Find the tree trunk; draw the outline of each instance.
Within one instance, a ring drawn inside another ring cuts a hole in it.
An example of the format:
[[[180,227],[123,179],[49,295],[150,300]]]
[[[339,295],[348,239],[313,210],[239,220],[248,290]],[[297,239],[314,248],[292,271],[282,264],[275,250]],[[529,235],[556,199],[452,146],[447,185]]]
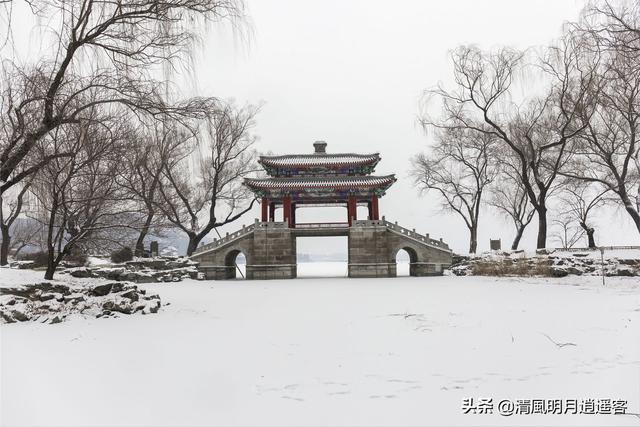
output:
[[[469,253],[471,254],[475,254],[477,249],[477,224],[474,224],[470,229],[470,242]]]
[[[144,241],[146,236],[149,232],[150,226],[154,216],[153,213],[148,214],[144,224],[140,231],[138,238],[135,245],[135,256],[140,257],[144,256]]]
[[[594,237],[595,230],[593,228],[589,228],[587,231],[588,243],[588,247],[592,249],[596,249],[596,245]]]
[[[625,197],[621,197],[625,207],[625,209],[629,214],[634,222],[635,226],[640,234],[640,215],[637,210],[636,210],[627,196],[625,194]]]
[[[547,210],[545,206],[541,206],[536,209],[538,216],[538,226],[537,245],[537,249],[542,249],[546,248],[547,230]]]
[[[71,246],[65,246],[63,250],[56,257],[54,247],[49,246],[48,250],[47,269],[46,269],[44,278],[47,280],[52,280],[56,269],[64,258],[67,255],[71,252],[72,248]]]
[[[0,224],[1,233],[2,237],[2,241],[0,247],[0,266],[4,266],[8,264],[8,256],[10,247],[10,243],[11,239],[9,232],[9,227],[4,224]]]
[[[204,236],[200,236],[197,234],[191,234],[190,232],[189,236],[189,240],[187,250],[187,256],[191,256],[194,253],[198,246],[200,242]]]
[[[596,248],[595,240],[594,236],[595,232],[594,228],[590,227],[584,222],[580,222],[580,224],[581,228],[585,231],[588,241],[588,246],[591,250],[592,249]]]
[[[519,246],[520,241],[523,235],[524,229],[525,231],[525,226],[523,225],[518,227],[517,226],[517,231],[512,244],[511,246],[511,250],[517,250]]]
[[[55,257],[53,251],[49,250],[48,253],[47,268],[45,272],[44,278],[47,280],[53,280],[54,275],[57,265]]]

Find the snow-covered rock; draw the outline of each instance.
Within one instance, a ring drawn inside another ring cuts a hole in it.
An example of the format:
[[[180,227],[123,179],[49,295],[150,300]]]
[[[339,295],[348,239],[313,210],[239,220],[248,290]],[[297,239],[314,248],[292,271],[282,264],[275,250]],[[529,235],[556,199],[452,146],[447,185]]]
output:
[[[570,275],[602,275],[603,271],[606,276],[640,276],[640,252],[633,250],[626,251],[621,250],[605,252],[604,260],[599,250],[587,251],[556,251],[546,249],[536,251],[536,255],[528,256],[522,251],[505,252],[497,251],[486,252],[473,257],[456,257],[450,271],[457,276],[480,275],[505,276],[537,276],[564,277]]]
[[[61,273],[70,275],[76,278],[102,278],[110,280],[135,282],[136,283],[173,282],[177,282],[187,278],[198,278],[198,263],[188,258],[180,257],[157,257],[155,258],[139,258],[120,264],[109,266],[92,266],[71,268],[63,270]]]
[[[139,313],[143,314],[156,313],[161,304],[158,294],[149,294],[143,289],[139,289],[135,284],[124,282],[113,282],[94,285],[71,285],[47,282],[25,285],[15,287],[4,287],[0,289],[0,322],[5,323],[10,323],[30,321],[36,321],[44,323],[58,323],[66,319],[69,315],[78,314],[96,317],[110,316],[114,313],[130,314]]]

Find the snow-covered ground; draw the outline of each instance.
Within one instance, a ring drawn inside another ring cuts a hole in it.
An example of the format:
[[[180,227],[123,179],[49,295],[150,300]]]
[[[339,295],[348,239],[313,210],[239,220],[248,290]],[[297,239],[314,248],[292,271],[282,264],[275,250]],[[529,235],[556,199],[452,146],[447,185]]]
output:
[[[28,425],[103,426],[240,425],[640,425],[639,416],[569,415],[464,415],[461,409],[464,398],[523,399],[627,399],[629,412],[640,413],[640,281],[636,278],[608,278],[604,288],[598,277],[536,278],[444,277],[377,279],[316,278],[320,274],[340,276],[344,263],[302,266],[304,279],[285,281],[191,281],[140,285],[160,294],[164,305],[158,314],[104,319],[75,318],[59,324],[20,323],[0,326],[1,364],[0,425],[5,426]],[[41,282],[41,272],[0,269],[0,284]]]

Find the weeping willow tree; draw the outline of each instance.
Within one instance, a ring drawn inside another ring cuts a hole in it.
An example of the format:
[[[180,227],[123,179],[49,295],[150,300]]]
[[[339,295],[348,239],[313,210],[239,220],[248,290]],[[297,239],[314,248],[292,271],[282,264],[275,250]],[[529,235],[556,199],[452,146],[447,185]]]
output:
[[[499,150],[509,152],[515,158],[517,175],[538,218],[537,248],[545,248],[547,243],[547,223],[548,201],[560,172],[571,155],[571,146],[587,127],[594,108],[590,92],[600,81],[596,73],[597,57],[586,55],[581,38],[569,32],[530,61],[524,52],[507,48],[486,52],[472,46],[461,46],[452,53],[455,85],[451,88],[439,87],[428,93],[442,101],[440,117],[424,117],[423,123],[430,127],[453,130],[466,129],[492,136],[499,141]],[[530,83],[531,79],[519,79],[531,74],[542,82],[541,89],[526,88],[524,99],[518,100],[515,92],[519,86]]]
[[[30,12],[35,16],[36,26],[42,25],[42,44],[53,47],[25,61],[3,60],[0,78],[0,198],[10,189],[28,179],[54,160],[74,156],[73,152],[43,148],[44,156],[33,156],[36,147],[51,140],[48,135],[63,127],[74,126],[86,127],[93,121],[101,122],[102,118],[92,113],[97,110],[109,113],[110,109],[127,110],[130,115],[129,121],[142,117],[186,121],[208,117],[216,101],[211,97],[198,97],[168,102],[167,82],[162,79],[163,71],[180,66],[189,68],[191,55],[203,31],[213,23],[224,21],[233,23],[242,22],[244,6],[241,0],[114,0],[38,0],[28,2]],[[6,45],[10,39],[18,1],[0,1],[0,19],[8,28],[2,43]]]

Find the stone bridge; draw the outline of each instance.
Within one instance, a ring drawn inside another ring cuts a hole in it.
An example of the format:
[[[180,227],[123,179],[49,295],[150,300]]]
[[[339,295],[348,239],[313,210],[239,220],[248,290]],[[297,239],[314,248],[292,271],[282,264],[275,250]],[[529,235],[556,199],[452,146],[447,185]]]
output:
[[[311,236],[348,236],[348,277],[396,277],[396,254],[403,249],[410,255],[410,276],[423,276],[440,275],[451,263],[452,253],[447,244],[440,240],[431,239],[428,234],[422,235],[387,221],[383,216],[381,220],[355,220],[350,227],[347,223],[321,224],[297,224],[292,229],[286,222],[258,221],[235,232],[201,247],[191,256],[200,263],[200,269],[207,279],[232,279],[236,277],[236,266],[235,261],[238,254],[243,253],[246,260],[246,279],[286,279],[295,278],[297,273],[296,254],[296,237]]]

